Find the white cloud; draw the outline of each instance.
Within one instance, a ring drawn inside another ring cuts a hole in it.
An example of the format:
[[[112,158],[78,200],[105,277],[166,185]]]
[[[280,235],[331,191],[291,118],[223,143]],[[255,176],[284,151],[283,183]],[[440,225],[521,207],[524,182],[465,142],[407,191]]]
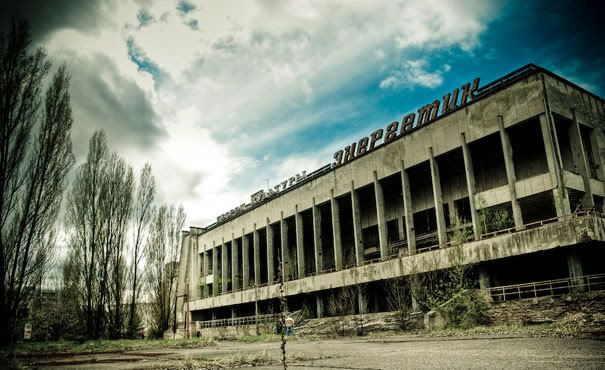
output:
[[[263,179],[272,178],[278,181],[304,169],[309,172],[328,162],[341,139],[335,138],[335,145],[315,152],[305,145],[292,146],[292,152],[275,154],[269,150],[274,146],[337,119],[344,119],[356,109],[356,102],[345,100],[322,105],[323,97],[343,90],[346,83],[371,74],[376,82],[385,75],[380,85],[384,89],[414,86],[433,88],[443,83],[443,76],[451,67],[445,64],[433,70],[423,57],[410,58],[411,51],[456,48],[469,52],[479,44],[479,37],[493,9],[491,2],[450,0],[410,0],[399,3],[385,0],[374,2],[358,0],[334,2],[314,1],[271,1],[245,2],[232,0],[216,2],[189,1],[196,7],[185,14],[177,10],[175,1],[122,2],[103,19],[114,19],[98,26],[99,34],[91,35],[75,30],[54,32],[48,41],[49,54],[85,60],[101,54],[116,64],[116,71],[106,85],[118,90],[125,84],[134,83],[141,91],[163,131],[152,143],[127,145],[108,132],[109,143],[139,169],[146,160],[150,162],[157,176],[160,200],[184,204],[190,224],[202,226],[214,220],[217,215],[249,199],[250,193],[263,186]],[[156,75],[136,65],[128,56],[127,40],[132,40],[147,60],[159,69]],[[87,119],[101,124],[113,106],[99,104],[96,115]],[[92,123],[85,127],[78,120],[73,127],[84,137],[92,132]],[[137,16],[143,7],[149,17],[142,28]],[[85,98],[87,91],[74,91],[72,95],[80,94]]]
[[[440,86],[443,82],[443,73],[447,72],[451,70],[451,66],[447,64],[443,65],[441,69],[430,71],[427,70],[428,63],[426,59],[419,59],[415,60],[409,60],[403,62],[400,69],[394,71],[387,77],[380,82],[380,88],[384,89],[413,88],[417,86],[429,88],[434,88]]]

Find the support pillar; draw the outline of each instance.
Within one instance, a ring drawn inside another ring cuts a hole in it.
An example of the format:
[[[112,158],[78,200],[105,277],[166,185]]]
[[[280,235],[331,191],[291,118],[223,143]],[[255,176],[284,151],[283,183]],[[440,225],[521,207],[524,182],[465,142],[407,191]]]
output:
[[[443,202],[443,200],[438,163],[434,158],[432,146],[428,148],[431,179],[433,191],[434,203],[437,227],[437,232],[439,244],[443,245],[447,243],[447,238]]]
[[[387,230],[385,216],[384,194],[382,186],[378,180],[376,171],[373,172],[374,180],[374,184],[376,207],[376,211],[378,227],[380,250],[380,255],[382,259],[386,258],[390,255],[390,251],[388,251],[388,247]]]
[[[260,256],[259,233],[256,228],[256,224],[254,224],[253,235],[253,247],[254,259],[253,257],[254,263],[254,281],[257,286],[261,284]]]
[[[332,219],[333,241],[334,252],[335,266],[336,270],[342,270],[342,254],[341,231],[340,222],[339,207],[338,200],[334,197],[334,193],[331,189],[331,205]]]
[[[471,215],[471,219],[473,230],[474,239],[478,240],[481,233],[480,231],[478,214],[475,202],[476,185],[475,180],[474,172],[471,153],[465,138],[465,133],[461,133],[461,139],[465,172],[466,181],[469,200],[469,206]]]
[[[315,263],[315,271],[318,275],[323,269],[323,260],[321,230],[321,214],[320,209],[315,202],[315,198],[313,198],[313,206],[312,210],[313,222],[314,249]]]
[[[561,161],[557,155],[559,151],[555,146],[554,136],[557,134],[552,132],[550,124],[546,115],[542,114],[539,118],[540,122],[545,151],[551,182],[555,188],[553,191],[553,195],[557,216],[560,217],[571,213],[571,208],[568,193],[566,190],[562,180]]]
[[[203,279],[203,298],[204,298],[208,297],[210,293],[206,278],[209,274],[209,255],[208,251],[204,251],[202,255],[203,256],[202,265],[203,273],[202,271]],[[206,246],[204,246],[204,250],[206,250]]]
[[[398,237],[400,241],[405,240],[405,230],[404,219],[403,215],[401,215],[397,218],[398,236]]]
[[[408,174],[405,169],[403,161],[401,161],[401,173],[402,189],[402,193],[404,212],[404,219],[405,223],[406,237],[408,249],[408,254],[416,254],[416,244],[414,223],[413,214],[413,207],[410,188],[410,184]]]
[[[290,270],[289,245],[288,240],[288,226],[286,222],[283,217],[283,212],[281,212],[280,224],[281,238],[281,257],[282,269],[281,273],[284,281],[288,281],[291,277]]]
[[[316,293],[316,306],[317,318],[323,318],[324,316],[324,303],[320,293]]]
[[[240,289],[240,285],[239,281],[241,276],[239,269],[240,265],[239,260],[239,242],[232,233],[231,254],[231,259],[232,281],[232,291],[236,291]]]
[[[249,241],[245,234],[245,230],[243,228],[242,231],[242,286],[243,290],[248,289],[250,284],[250,274],[249,253]]]
[[[594,207],[594,201],[592,191],[590,184],[590,179],[589,166],[585,143],[583,143],[579,121],[577,122],[576,109],[572,107],[572,112],[573,122],[569,129],[569,134],[572,154],[575,167],[580,176],[582,177],[585,190],[582,200],[582,208],[586,209],[590,209]]]
[[[360,314],[363,314],[368,313],[368,307],[367,290],[364,288],[358,286],[358,290],[357,288],[358,294],[358,309]]]
[[[218,296],[220,294],[219,283],[221,281],[221,277],[219,276],[218,261],[218,254],[219,248],[216,247],[216,243],[217,242],[213,241],[212,256],[213,265],[212,263],[213,279],[213,292],[212,292],[214,296]]]
[[[568,253],[567,258],[568,269],[571,282],[573,286],[572,289],[573,292],[581,292],[585,290],[585,284],[583,276],[584,276],[583,265],[577,250],[573,250]]]
[[[451,225],[457,225],[455,224],[461,220],[458,220],[458,215],[456,205],[455,203],[452,199],[451,201],[447,203],[448,207],[449,215],[448,213],[449,223]]]
[[[479,285],[481,289],[486,289],[490,287],[491,287],[491,283],[490,276],[488,272],[487,267],[483,264],[479,264],[478,270],[479,274]]]
[[[222,260],[221,266],[222,270],[221,273],[222,277],[221,290],[223,294],[228,292],[228,284],[230,272],[229,266],[227,247],[223,239],[221,247],[221,262]]]
[[[510,197],[515,228],[518,230],[523,229],[523,222],[521,210],[517,197],[515,184],[516,180],[514,165],[512,145],[511,146],[510,138],[504,127],[502,116],[498,116],[498,122],[499,130],[505,165]]]
[[[198,252],[198,234],[197,230],[192,228],[192,232],[190,232],[189,236],[190,240],[191,256],[192,260],[191,271],[191,277],[190,281],[193,287],[188,294],[187,299],[192,301],[200,298],[200,289],[198,288],[200,280],[200,256]]]
[[[356,262],[357,266],[363,265],[365,259],[364,252],[364,246],[362,233],[361,216],[359,197],[354,187],[354,183],[355,182],[351,181],[351,192],[352,214],[353,222],[354,244],[356,258]]]
[[[295,207],[295,221],[296,239],[298,276],[298,278],[303,278],[305,275],[306,266],[305,266],[304,243],[303,224],[303,220],[302,215],[299,211],[298,204]]]
[[[266,223],[266,239],[267,253],[266,252],[267,259],[267,270],[268,284],[271,284],[275,282],[274,269],[275,271],[274,264],[274,237],[273,228],[270,224],[269,218],[267,218]]]
[[[593,158],[595,162],[597,169],[596,168],[597,178],[601,181],[605,181],[605,135],[602,130],[594,129],[590,133],[590,144]]]

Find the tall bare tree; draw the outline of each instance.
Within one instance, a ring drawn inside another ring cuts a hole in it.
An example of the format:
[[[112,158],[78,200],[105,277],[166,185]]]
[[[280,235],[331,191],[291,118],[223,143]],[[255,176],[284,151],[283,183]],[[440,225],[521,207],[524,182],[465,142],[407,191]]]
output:
[[[130,271],[130,283],[131,297],[129,312],[128,332],[131,337],[135,337],[137,333],[138,320],[136,308],[141,288],[139,268],[143,255],[143,244],[149,225],[153,211],[153,201],[155,197],[155,182],[150,164],[146,163],[141,173],[133,209],[133,233],[132,256]]]
[[[118,155],[109,153],[104,131],[96,131],[89,141],[89,151],[85,162],[77,169],[72,189],[68,198],[67,223],[69,232],[70,262],[69,268],[77,273],[71,275],[76,281],[70,284],[80,292],[79,297],[83,321],[86,325],[86,335],[91,338],[98,338],[107,334],[107,329],[112,337],[120,336],[124,322],[122,309],[126,280],[126,271],[124,253],[126,246],[126,234],[131,216],[134,182],[132,170]]]
[[[96,301],[99,295],[100,283],[97,260],[101,246],[101,224],[100,209],[101,187],[99,183],[105,169],[105,161],[109,151],[106,144],[104,131],[96,131],[89,141],[89,149],[86,160],[82,165],[77,168],[71,192],[68,198],[68,204],[67,223],[69,227],[69,245],[70,249],[69,268],[73,272],[71,276],[75,281],[70,282],[73,288],[77,288],[82,305],[81,309],[86,328],[87,337],[95,337],[95,317],[94,310],[97,305]]]
[[[126,284],[127,272],[125,257],[126,247],[126,237],[131,215],[134,190],[134,181],[132,168],[121,158],[117,154],[112,154],[109,159],[106,175],[103,180],[102,215],[105,222],[103,248],[106,259],[104,266],[106,266],[106,280],[108,285],[107,294],[107,311],[109,315],[109,335],[113,338],[118,338],[122,336],[125,313],[123,309]],[[98,310],[104,310],[105,306],[101,303]]]
[[[35,286],[40,280],[55,247],[55,228],[67,175],[74,161],[70,136],[72,121],[69,90],[69,76],[64,65],[60,67],[50,82],[44,99],[42,95],[42,82],[50,69],[44,49],[30,50],[31,39],[29,24],[24,20],[13,20],[9,34],[0,34],[0,345],[13,344],[23,310]]]
[[[145,250],[146,260],[147,282],[151,299],[152,334],[159,338],[170,326],[170,320],[176,312],[172,313],[172,308],[176,298],[176,279],[178,275],[178,261],[181,245],[180,235],[185,219],[185,215],[182,205],[178,209],[173,205],[161,205],[153,215]]]

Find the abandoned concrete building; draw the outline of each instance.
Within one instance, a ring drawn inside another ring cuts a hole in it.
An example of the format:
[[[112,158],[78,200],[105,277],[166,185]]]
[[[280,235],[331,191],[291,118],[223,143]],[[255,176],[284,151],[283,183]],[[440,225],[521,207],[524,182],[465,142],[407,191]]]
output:
[[[404,276],[452,267],[455,262],[472,266],[471,274],[478,288],[488,289],[496,299],[506,299],[507,287],[514,287],[521,299],[525,287],[533,285],[532,295],[542,294],[535,282],[549,281],[552,294],[553,282],[562,282],[566,289],[590,289],[590,282],[605,277],[605,219],[602,215],[605,193],[605,100],[543,68],[530,64],[482,87],[464,85],[458,102],[458,89],[444,97],[439,115],[439,100],[432,104],[435,109],[413,123],[404,116],[400,131],[371,148],[366,137],[334,156],[336,162],[291,181],[263,196],[254,195],[252,202],[220,217],[216,223],[206,227],[191,227],[183,236],[178,287],[179,322],[203,327],[212,320],[251,317],[279,311],[279,276],[283,272],[285,294],[290,312],[306,307],[314,318],[329,315],[327,301],[336,291],[355,286],[355,313],[388,311],[384,282]],[[448,252],[454,245],[462,250],[459,261],[453,261]],[[372,133],[370,141],[384,135]],[[384,132],[394,132],[391,124]]]

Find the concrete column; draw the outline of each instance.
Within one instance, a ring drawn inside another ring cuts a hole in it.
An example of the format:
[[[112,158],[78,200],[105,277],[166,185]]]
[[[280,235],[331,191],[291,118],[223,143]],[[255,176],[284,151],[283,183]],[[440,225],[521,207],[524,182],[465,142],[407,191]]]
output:
[[[239,241],[236,239],[234,234],[232,234],[231,253],[231,258],[232,280],[232,291],[236,291],[240,289],[240,283],[239,283],[241,275],[240,273],[239,252]]]
[[[600,181],[605,181],[605,135],[602,130],[597,129],[593,129],[590,133],[590,145],[594,160],[597,166],[597,176]]]
[[[487,267],[483,264],[479,264],[478,270],[479,274],[479,285],[481,289],[486,289],[490,287],[491,287],[490,276],[488,272]]]
[[[589,166],[585,143],[583,143],[579,122],[577,120],[576,109],[572,108],[573,123],[569,128],[569,132],[571,147],[575,168],[582,178],[585,190],[582,200],[582,207],[585,209],[589,209],[595,206],[592,191],[590,184],[590,179]]]
[[[585,290],[584,284],[585,284],[583,276],[584,276],[583,265],[579,255],[575,249],[568,253],[567,260],[569,274],[571,281],[572,285],[576,285],[571,291],[577,292],[581,292]]]
[[[523,229],[523,222],[521,210],[517,197],[515,184],[516,182],[512,147],[509,136],[504,127],[502,116],[498,116],[498,122],[499,130],[507,178],[515,227],[517,229]]]
[[[213,295],[216,296],[220,294],[219,285],[220,280],[221,282],[221,277],[219,276],[218,261],[218,254],[219,248],[216,247],[216,243],[217,242],[213,241],[212,256],[213,265],[212,263],[213,285]]]
[[[475,198],[476,188],[474,172],[471,153],[465,138],[465,133],[461,133],[461,141],[463,153],[463,157],[465,169],[465,174],[467,186],[467,190],[469,198],[469,206],[471,215],[471,219],[475,241],[479,239],[480,232],[479,221],[477,210],[475,203]]]
[[[191,242],[190,243],[192,263],[191,270],[191,278],[190,283],[192,284],[192,288],[189,293],[188,300],[195,300],[200,298],[200,289],[198,288],[200,285],[200,260],[198,250],[198,235],[196,231],[190,233]]]
[[[555,145],[554,136],[557,134],[552,132],[550,124],[546,115],[542,113],[539,117],[547,162],[552,183],[555,188],[553,191],[553,195],[557,216],[560,217],[565,215],[571,213],[571,208],[568,194],[561,179],[562,175],[561,169],[562,165],[558,156],[559,151]]]
[[[413,214],[413,206],[411,197],[410,184],[408,175],[405,169],[403,161],[401,161],[401,169],[402,191],[403,202],[405,223],[406,237],[408,248],[408,253],[413,255],[416,251],[416,244],[414,223]]]
[[[319,292],[317,293],[316,294],[316,304],[317,314],[317,318],[323,318],[324,316],[324,303],[322,298]]]
[[[235,306],[234,305],[231,309],[231,318],[233,319],[237,317],[237,311]]]
[[[457,218],[457,210],[455,202],[452,199],[451,201],[447,203],[448,207],[449,214],[448,216],[450,225],[454,225],[459,221]]]
[[[367,290],[364,288],[358,286],[357,293],[358,291],[358,309],[360,314],[363,314],[368,313],[368,307]]]
[[[378,227],[380,250],[380,254],[381,258],[385,258],[389,256],[390,252],[388,249],[388,243],[386,222],[385,215],[384,193],[382,187],[382,186],[378,180],[376,171],[373,172],[374,180],[374,184],[376,207],[376,211]]]
[[[361,216],[359,197],[354,187],[354,183],[355,182],[351,181],[351,193],[352,213],[353,223],[354,243],[356,258],[357,267],[363,265],[365,259],[364,252],[364,246],[362,233]]]
[[[204,297],[208,297],[210,293],[208,284],[206,282],[206,278],[209,274],[209,253],[206,251],[202,254],[203,258],[203,262],[202,260],[203,266],[203,279],[204,279],[203,284],[204,290],[203,288],[203,293]],[[204,246],[204,249],[206,249],[206,246]]]
[[[249,288],[250,278],[249,250],[249,241],[245,234],[245,230],[242,228],[242,287],[244,290]]]
[[[334,196],[333,190],[331,190],[331,204],[332,220],[333,240],[334,254],[335,264],[336,270],[342,270],[342,249],[340,223],[339,209],[339,205],[337,200]]]
[[[225,244],[224,239],[223,239],[221,247],[221,256],[222,264],[221,262],[222,272],[221,270],[222,276],[222,285],[221,290],[223,294],[228,292],[228,286],[230,271],[229,267],[228,252],[227,245]]]
[[[438,163],[434,158],[432,146],[428,150],[432,184],[434,201],[437,229],[438,240],[440,245],[444,245],[447,241],[446,227],[443,204],[443,200]]]
[[[420,286],[420,282],[419,279],[417,275],[412,275],[409,280],[410,286],[411,304],[412,310],[413,312],[417,312],[421,311],[419,304],[414,295],[418,292],[419,289],[424,289]]]
[[[267,269],[268,283],[271,284],[276,281],[274,274],[274,237],[273,228],[270,224],[270,221],[267,217],[266,224],[266,237],[267,243],[266,241],[267,251],[266,255],[267,257]]]
[[[551,181],[554,186],[557,186],[559,177],[559,167],[557,161],[555,149],[549,123],[546,115],[542,113],[539,117],[541,127],[542,137],[545,149],[545,153]]]
[[[313,220],[314,247],[315,263],[315,271],[318,275],[323,269],[323,259],[321,229],[321,213],[319,208],[315,202],[315,198],[313,198],[313,206],[312,210]]]
[[[287,222],[283,219],[283,212],[281,212],[280,224],[281,234],[281,259],[282,267],[281,265],[283,280],[288,281],[291,277],[289,252],[288,233],[288,226]]]
[[[298,278],[303,278],[305,275],[305,270],[306,268],[305,263],[304,246],[303,223],[302,215],[299,211],[298,205],[295,205],[295,222],[296,238],[297,258],[298,274]]]
[[[260,285],[261,283],[260,255],[259,231],[256,228],[256,224],[254,224],[253,235],[253,242],[254,264],[254,279],[255,285]]]
[[[405,231],[404,218],[402,214],[401,216],[397,218],[398,233],[398,237],[400,241],[405,239]]]

